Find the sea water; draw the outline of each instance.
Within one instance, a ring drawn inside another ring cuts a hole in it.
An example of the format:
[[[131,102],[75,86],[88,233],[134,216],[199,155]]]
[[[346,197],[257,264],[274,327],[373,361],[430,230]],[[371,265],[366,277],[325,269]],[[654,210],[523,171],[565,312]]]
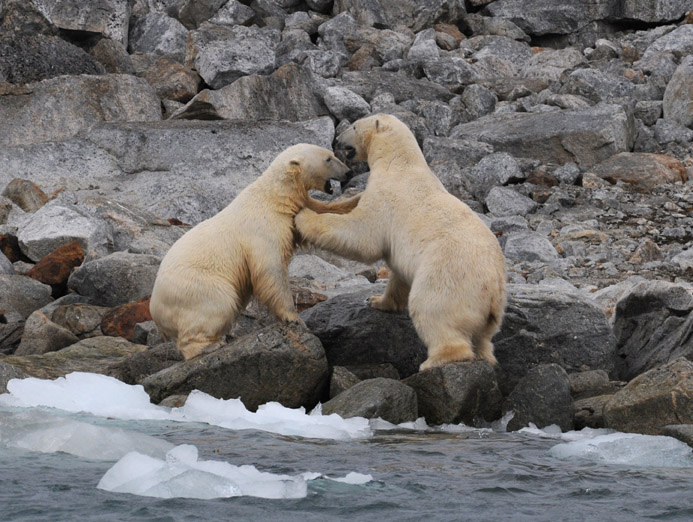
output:
[[[152,405],[141,386],[129,386],[109,377],[76,372],[55,381],[28,379],[10,381],[8,394],[0,395],[0,498],[3,521],[110,520],[381,520],[693,520],[693,451],[677,439],[592,430],[562,433],[556,427],[540,430],[532,427],[506,434],[501,423],[485,430],[458,426],[429,427],[421,420],[396,427],[383,421],[348,419],[269,404],[249,413],[238,400],[223,401],[195,391],[183,408],[168,409]]]

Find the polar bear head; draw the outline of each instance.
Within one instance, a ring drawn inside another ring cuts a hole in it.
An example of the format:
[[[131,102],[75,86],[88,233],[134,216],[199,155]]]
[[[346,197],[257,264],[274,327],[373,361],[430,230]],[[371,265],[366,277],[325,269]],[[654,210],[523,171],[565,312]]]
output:
[[[367,161],[371,145],[377,136],[385,136],[390,135],[394,132],[401,136],[409,136],[414,137],[408,127],[395,116],[381,113],[369,116],[361,119],[357,121],[341,133],[337,138],[337,148],[344,152],[347,160],[360,161]]]
[[[275,161],[286,170],[287,162],[289,175],[300,182],[306,191],[314,189],[323,191],[329,194],[332,193],[331,179],[338,181],[344,181],[348,179],[347,173],[351,170],[329,150],[315,145],[302,143],[288,148],[277,157]]]

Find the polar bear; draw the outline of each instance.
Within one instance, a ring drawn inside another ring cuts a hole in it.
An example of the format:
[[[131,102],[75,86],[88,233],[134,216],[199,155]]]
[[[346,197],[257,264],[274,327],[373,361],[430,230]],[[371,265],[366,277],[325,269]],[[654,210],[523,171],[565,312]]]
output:
[[[449,193],[429,168],[414,136],[405,124],[392,115],[376,114],[358,121],[337,137],[337,147],[345,150],[347,159],[368,161],[371,175],[357,207],[346,215],[318,214],[309,209],[301,210],[295,220],[298,231],[308,242],[346,257],[369,263],[383,258],[392,271],[384,294],[372,297],[369,302],[371,307],[385,311],[399,311],[407,307],[417,332],[428,349],[428,358],[420,365],[422,370],[453,362],[480,358],[496,364],[491,338],[500,328],[506,301],[506,273],[504,257],[496,237],[470,208]]]
[[[168,338],[177,338],[178,348],[186,359],[196,356],[206,347],[220,340],[254,296],[265,305],[282,321],[300,322],[289,287],[288,264],[296,246],[294,217],[301,208],[307,207],[317,212],[348,212],[358,204],[359,195],[348,200],[329,203],[320,202],[311,198],[307,190],[320,189],[330,193],[330,179],[345,180],[349,169],[329,150],[311,144],[300,144],[288,148],[277,156],[263,174],[245,189],[221,212],[191,229],[174,243],[162,261],[155,282],[150,303],[151,315],[161,332]]]

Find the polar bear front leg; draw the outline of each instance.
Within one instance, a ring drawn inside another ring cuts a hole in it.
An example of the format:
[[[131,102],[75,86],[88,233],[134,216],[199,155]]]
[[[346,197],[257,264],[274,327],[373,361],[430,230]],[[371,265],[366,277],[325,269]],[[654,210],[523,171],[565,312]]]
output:
[[[296,310],[290,288],[288,270],[280,258],[277,256],[260,260],[259,259],[252,263],[251,278],[254,294],[260,303],[264,304],[280,321],[298,323],[304,325]]]
[[[368,303],[370,307],[383,311],[402,311],[406,309],[410,291],[410,287],[403,278],[393,271],[392,271],[384,294],[373,296],[369,298]]]
[[[347,214],[319,214],[309,209],[302,209],[295,218],[295,224],[301,236],[309,242],[319,247],[345,257],[367,263],[372,263],[382,258],[384,253],[382,234],[379,227],[373,218],[373,213],[369,218],[358,205],[353,211]]]

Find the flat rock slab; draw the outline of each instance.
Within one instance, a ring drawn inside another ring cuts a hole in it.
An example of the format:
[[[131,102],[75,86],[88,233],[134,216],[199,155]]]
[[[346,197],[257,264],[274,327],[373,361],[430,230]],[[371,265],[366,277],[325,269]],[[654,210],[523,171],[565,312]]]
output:
[[[685,182],[687,178],[686,168],[681,162],[671,156],[659,154],[622,152],[592,167],[589,172],[612,183],[623,182],[625,187],[639,192],[648,193],[656,186],[662,184],[672,184],[678,182]]]
[[[240,398],[247,408],[254,411],[260,405],[274,401],[291,408],[315,406],[321,397],[328,380],[329,373],[324,351],[318,339],[303,327],[287,324],[275,324],[241,338],[210,353],[177,364],[148,377],[142,383],[154,402],[159,402],[169,395],[186,394],[193,390],[199,390],[221,399]]]
[[[229,204],[234,197],[265,170],[278,153],[296,143],[310,143],[330,148],[334,134],[334,124],[326,117],[301,123],[282,121],[164,121],[99,124],[71,140],[16,147],[0,145],[0,187],[18,176],[34,182],[48,192],[59,189],[79,191],[85,196],[102,194],[123,203],[146,209],[163,218],[177,218],[192,225],[215,214]],[[117,229],[124,228],[121,219]],[[109,214],[116,209],[106,209]]]
[[[492,421],[501,417],[502,396],[494,375],[494,371],[488,362],[479,361],[468,363],[453,363],[421,372],[402,381],[415,390],[418,400],[418,414],[424,417],[429,425],[438,425],[448,423],[456,424],[462,422],[469,426],[474,426],[479,420]]]
[[[634,379],[607,402],[604,408],[604,418],[606,427],[620,431],[657,435],[666,426],[672,424],[693,424],[693,362],[684,358],[680,358],[663,366],[650,370]]]
[[[42,354],[22,356],[10,356],[3,359],[3,363],[10,364],[30,376],[45,379],[56,379],[74,371],[104,374],[109,374],[111,366],[136,353],[146,350],[146,346],[131,343],[124,339],[111,337],[93,337],[79,342],[61,350]]]
[[[515,431],[527,426],[530,422],[541,428],[551,425],[558,425],[563,432],[573,430],[574,407],[570,391],[570,382],[567,374],[563,368],[556,364],[547,364],[532,368],[518,383],[506,400],[503,406],[504,415],[512,411],[513,415],[507,426],[508,431]]]
[[[418,417],[418,411],[416,394],[412,388],[397,380],[379,377],[362,381],[352,386],[347,390],[322,405],[322,414],[327,415],[335,413],[344,418],[356,417],[373,418],[380,418],[394,424],[415,421]]]
[[[629,151],[632,147],[635,135],[633,118],[617,105],[600,104],[580,111],[557,111],[537,113],[515,113],[493,114],[470,123],[461,124],[453,129],[451,137],[455,138],[472,139],[490,144],[496,152],[507,152],[517,157],[531,158],[554,164],[561,164],[572,162],[587,166],[593,165],[608,158],[616,153]]]

